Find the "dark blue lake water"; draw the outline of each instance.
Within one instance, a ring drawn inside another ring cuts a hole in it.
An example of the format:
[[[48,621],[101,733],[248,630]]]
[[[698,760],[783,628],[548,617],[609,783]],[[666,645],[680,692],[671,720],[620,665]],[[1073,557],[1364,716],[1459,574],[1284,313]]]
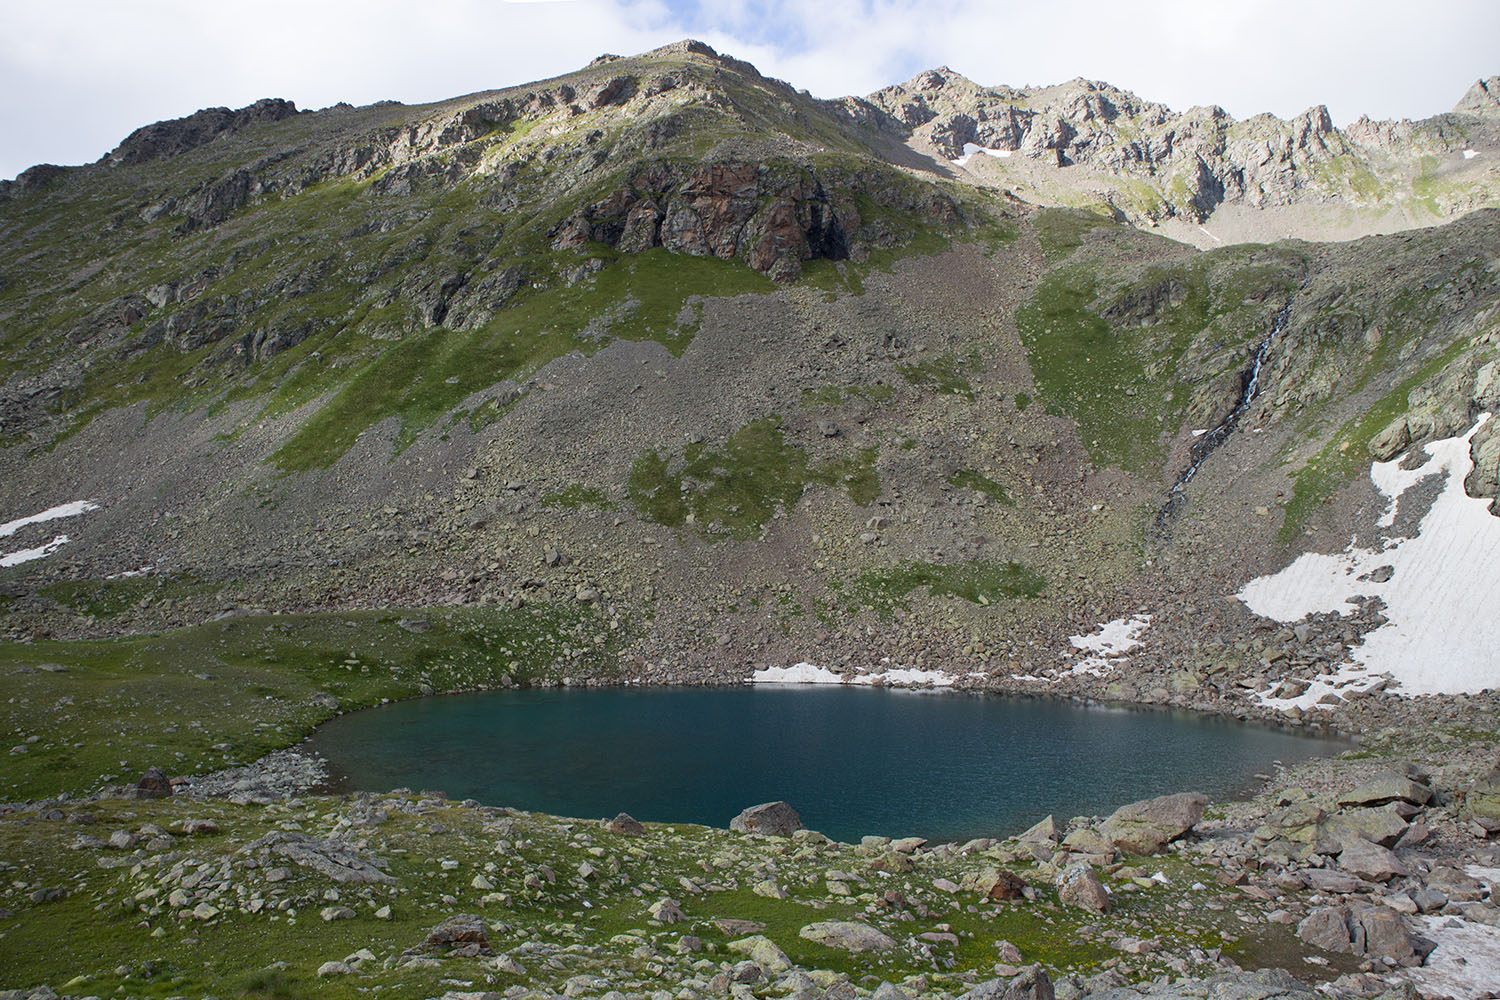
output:
[[[867,689],[737,687],[709,689],[621,689],[521,691],[440,697],[401,703],[339,717],[319,729],[308,746],[329,761],[336,786],[345,790],[436,789],[458,798],[576,817],[606,817],[624,811],[641,820],[725,826],[744,806],[784,798],[799,811],[807,825],[843,842],[868,834],[954,839],[1014,834],[1051,812],[1060,818],[1109,812],[1121,804],[1158,794],[1195,789],[1220,798],[1244,791],[1277,763],[1347,750],[1346,743],[1185,713],[1086,707],[1064,702]]]

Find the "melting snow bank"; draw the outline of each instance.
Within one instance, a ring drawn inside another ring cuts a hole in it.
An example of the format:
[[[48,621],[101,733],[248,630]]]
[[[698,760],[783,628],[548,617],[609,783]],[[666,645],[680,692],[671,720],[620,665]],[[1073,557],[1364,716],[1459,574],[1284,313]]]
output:
[[[1140,636],[1150,627],[1151,615],[1138,614],[1133,617],[1117,619],[1101,625],[1092,634],[1071,636],[1069,641],[1074,650],[1090,654],[1076,662],[1068,669],[1061,672],[1060,676],[1083,675],[1101,676],[1113,670],[1120,658],[1143,646]],[[1061,654],[1065,657],[1074,656],[1073,650]]]
[[[905,668],[892,668],[876,673],[864,672],[842,675],[824,667],[803,662],[790,667],[771,667],[755,671],[750,679],[754,684],[823,684],[878,685],[892,687],[952,687],[956,678],[952,675],[936,670],[924,670]]]
[[[1500,928],[1444,916],[1434,916],[1420,918],[1421,934],[1437,944],[1423,967],[1411,970],[1412,977],[1422,988],[1424,993],[1457,997],[1474,997],[1494,988],[1500,981]]]
[[[1470,439],[1491,416],[1485,413],[1467,434],[1427,444],[1428,461],[1417,470],[1401,470],[1400,460],[1372,465],[1371,481],[1391,502],[1378,527],[1393,526],[1400,498],[1414,484],[1429,476],[1446,475],[1443,489],[1410,538],[1387,538],[1374,550],[1351,547],[1338,554],[1305,553],[1280,573],[1250,581],[1237,595],[1252,612],[1287,624],[1316,613],[1351,614],[1357,597],[1379,597],[1384,603],[1387,623],[1367,635],[1336,673],[1322,677],[1297,699],[1261,699],[1273,708],[1312,707],[1330,690],[1353,683],[1366,687],[1378,684],[1377,674],[1389,674],[1404,694],[1471,693],[1500,686],[1500,578],[1492,572],[1500,562],[1500,519],[1490,514],[1491,500],[1468,497],[1463,482],[1471,470]]]
[[[76,516],[99,508],[99,504],[85,500],[52,507],[39,513],[0,524],[0,537],[10,536],[25,525]]]
[[[1009,158],[1012,154],[1012,150],[982,147],[974,143],[965,143],[963,147],[963,155],[952,161],[955,165],[966,166],[976,154],[1000,158]]]
[[[0,556],[0,567],[10,567],[43,558],[50,554],[70,540],[68,534],[60,534],[44,545],[39,547],[14,551]]]
[[[99,508],[99,504],[86,500],[81,500],[53,507],[36,514],[6,522],[0,524],[0,537],[8,537],[27,525],[76,516]],[[70,540],[68,534],[59,534],[42,546],[0,554],[0,568],[6,568],[46,557]]]

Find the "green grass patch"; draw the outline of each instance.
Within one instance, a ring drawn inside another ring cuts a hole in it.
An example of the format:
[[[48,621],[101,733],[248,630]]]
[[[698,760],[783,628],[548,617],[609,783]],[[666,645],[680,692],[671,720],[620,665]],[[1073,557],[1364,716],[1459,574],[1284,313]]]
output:
[[[108,580],[61,581],[41,588],[39,594],[79,613],[102,618],[114,617],[142,602],[159,603],[166,600],[178,600],[217,593],[224,585],[203,581],[188,575],[169,575],[165,576],[146,576]]]
[[[549,361],[577,349],[589,354],[615,339],[656,341],[680,355],[696,333],[696,321],[680,326],[678,320],[690,298],[765,292],[773,287],[771,280],[737,262],[673,255],[659,249],[633,256],[599,251],[612,262],[591,281],[541,291],[502,311],[481,329],[460,333],[439,327],[409,335],[389,347],[353,375],[337,379],[342,387],[272,459],[285,472],[329,466],[345,453],[361,433],[390,416],[399,421],[395,447],[399,451],[473,393],[507,379],[519,381]]]
[[[971,489],[983,494],[1004,505],[1014,506],[1014,502],[1003,485],[972,469],[961,469],[950,475],[947,481],[950,485],[961,488]]]
[[[585,649],[588,667],[606,677],[612,669],[617,634],[602,626],[592,611],[573,605],[535,605],[520,609],[464,609],[245,617],[149,636],[82,642],[0,643],[0,676],[5,676],[9,700],[0,703],[0,728],[26,751],[0,756],[0,800],[85,792],[114,777],[133,777],[154,764],[175,774],[209,771],[294,743],[333,713],[311,699],[314,694],[331,694],[345,710],[436,691],[488,688],[508,674],[518,681],[554,676],[575,649]]]
[[[1042,594],[1047,581],[1035,570],[1016,562],[1001,563],[977,560],[952,564],[938,564],[916,561],[905,562],[885,569],[865,571],[855,582],[852,593],[863,606],[871,607],[887,617],[895,607],[906,603],[911,592],[924,587],[932,597],[953,597],[984,605],[1000,600],[1032,598]]]
[[[1423,364],[1361,415],[1345,422],[1322,449],[1295,473],[1292,496],[1285,503],[1283,520],[1277,539],[1284,544],[1293,540],[1303,531],[1312,515],[1321,506],[1328,503],[1363,470],[1367,469],[1372,460],[1368,450],[1368,442],[1406,409],[1411,391],[1437,374],[1467,349],[1467,341],[1459,340]]]
[[[879,405],[889,400],[894,395],[894,389],[888,385],[874,383],[869,384],[838,386],[832,385],[806,390],[802,394],[801,406],[805,408],[842,406],[851,400],[859,400],[872,405]]]
[[[1095,464],[1150,474],[1164,458],[1163,430],[1175,430],[1185,413],[1191,389],[1177,378],[1178,365],[1194,340],[1213,322],[1247,341],[1263,329],[1264,299],[1288,283],[1282,270],[1271,266],[1232,269],[1218,285],[1211,284],[1209,264],[1151,268],[1132,284],[1110,292],[1102,303],[1099,275],[1092,267],[1077,265],[1056,269],[1046,277],[1031,300],[1017,310],[1016,320],[1037,390],[1050,414],[1068,416],[1077,423],[1079,436]],[[1118,316],[1118,325],[1112,325],[1105,315]]]
[[[875,467],[876,450],[868,449],[835,461],[816,466],[801,447],[786,441],[778,418],[770,417],[751,422],[733,433],[720,449],[697,443],[688,445],[679,462],[649,449],[635,461],[629,480],[630,503],[646,519],[675,529],[691,524],[710,534],[725,534],[740,541],[755,537],[778,512],[792,509],[808,485],[817,483],[844,489],[857,504],[868,504],[878,496],[880,487]]]
[[[960,358],[951,354],[943,354],[912,365],[900,366],[899,371],[912,385],[934,391],[940,394],[960,395],[970,399],[974,398],[974,387],[962,369],[977,365],[978,357]]]
[[[1058,208],[1043,208],[1033,217],[1032,225],[1045,259],[1050,263],[1060,260],[1081,246],[1086,235],[1094,230],[1106,228],[1118,228],[1118,224],[1098,213],[1076,209]]]

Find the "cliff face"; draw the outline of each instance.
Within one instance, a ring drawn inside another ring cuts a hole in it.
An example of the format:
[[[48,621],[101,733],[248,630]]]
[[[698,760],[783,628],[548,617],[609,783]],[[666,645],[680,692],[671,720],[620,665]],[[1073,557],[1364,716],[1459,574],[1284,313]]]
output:
[[[1491,162],[1498,137],[1494,81],[1478,81],[1451,113],[1417,122],[1357,122],[1347,130],[1335,129],[1324,106],[1316,106],[1287,122],[1266,114],[1237,122],[1218,106],[1178,112],[1102,83],[1084,80],[1031,90],[980,86],[943,67],[848,104],[851,116],[877,121],[941,157],[970,165],[976,158],[999,177],[1010,156],[1051,168],[1050,184],[1066,191],[1068,169],[1078,173],[1077,186],[1089,191],[1108,179],[1100,193],[1127,219],[1148,224],[1174,217],[1205,224],[1223,205],[1253,209],[1336,205],[1342,209],[1379,209],[1391,201],[1415,201],[1426,221],[1438,221],[1493,201],[1500,189]],[[1480,149],[1491,151],[1483,163],[1472,162]]]

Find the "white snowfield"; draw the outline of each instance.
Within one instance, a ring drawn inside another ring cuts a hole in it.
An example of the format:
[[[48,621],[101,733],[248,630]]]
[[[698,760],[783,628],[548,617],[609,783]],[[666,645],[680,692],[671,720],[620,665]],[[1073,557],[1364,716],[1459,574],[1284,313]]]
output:
[[[1150,627],[1151,615],[1138,614],[1130,618],[1117,619],[1101,625],[1092,634],[1071,636],[1069,642],[1074,649],[1089,654],[1076,662],[1064,674],[1088,674],[1099,676],[1112,671],[1118,659],[1143,646],[1140,636]]]
[[[0,567],[6,568],[45,557],[66,543],[70,540],[68,534],[60,534],[42,546],[14,551],[0,556]]]
[[[0,524],[0,537],[7,537],[26,525],[64,518],[77,516],[86,512],[98,509],[99,504],[84,499],[53,507],[39,513]]]
[[[80,500],[53,507],[36,514],[6,522],[0,524],[0,538],[11,536],[25,526],[63,518],[73,517],[100,508],[94,501]],[[0,568],[7,568],[48,556],[70,540],[68,534],[59,534],[41,546],[0,554]]]
[[[892,687],[951,687],[956,677],[941,671],[904,668],[890,668],[877,673],[858,673],[846,676],[823,667],[803,662],[790,667],[771,667],[753,672],[751,679],[755,684],[773,684],[872,685],[879,684]]]
[[[1377,528],[1393,527],[1402,497],[1412,485],[1430,476],[1446,476],[1443,489],[1410,538],[1386,537],[1372,550],[1350,545],[1342,554],[1305,553],[1281,572],[1251,581],[1237,594],[1252,612],[1287,624],[1318,613],[1352,614],[1357,597],[1380,597],[1388,622],[1367,635],[1336,673],[1320,677],[1304,695],[1294,699],[1261,699],[1276,708],[1313,707],[1326,692],[1344,687],[1367,688],[1388,674],[1401,694],[1470,693],[1500,686],[1500,579],[1493,571],[1500,563],[1500,519],[1490,513],[1492,500],[1471,498],[1465,493],[1464,480],[1471,470],[1470,438],[1491,416],[1485,413],[1466,434],[1426,445],[1427,462],[1415,470],[1401,470],[1400,460],[1372,465],[1371,480],[1390,503]]]
[[[1461,997],[1478,996],[1500,983],[1500,928],[1440,915],[1418,917],[1421,934],[1438,945],[1421,968],[1412,969],[1412,977],[1420,987],[1434,995]],[[1466,873],[1500,890],[1500,869],[1467,865]]]
[[[966,167],[975,155],[981,155],[999,158],[1009,158],[1012,154],[1012,150],[988,148],[972,143],[965,143],[963,147],[963,155],[952,161],[956,166]]]

